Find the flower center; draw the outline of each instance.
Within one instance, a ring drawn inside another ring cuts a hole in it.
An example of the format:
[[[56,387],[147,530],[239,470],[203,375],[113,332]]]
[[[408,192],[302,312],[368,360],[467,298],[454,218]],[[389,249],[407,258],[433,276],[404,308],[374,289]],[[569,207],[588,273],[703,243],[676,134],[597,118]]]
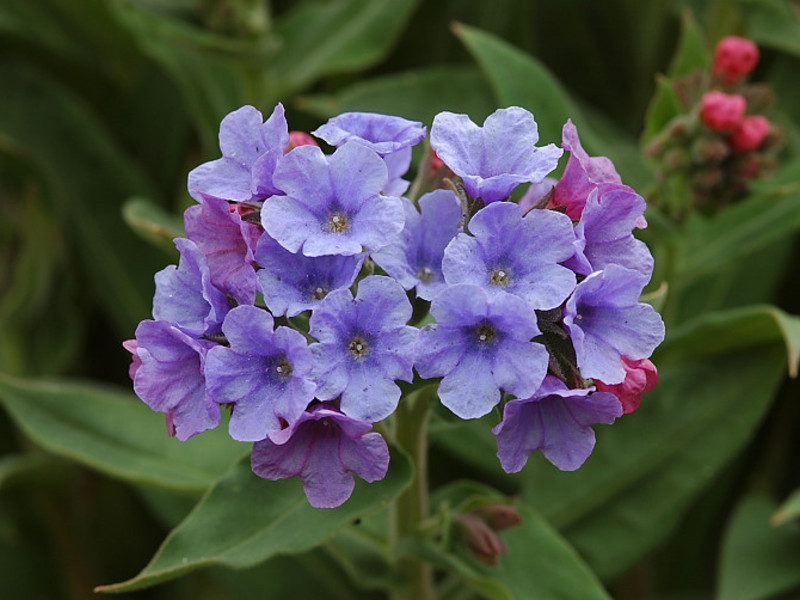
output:
[[[291,363],[285,358],[282,358],[275,367],[275,371],[278,375],[284,377],[290,377],[293,371]]]
[[[340,213],[333,213],[328,219],[328,227],[331,233],[341,233],[345,231],[348,227],[348,220],[346,216]]]
[[[357,359],[365,356],[368,352],[368,347],[367,342],[360,336],[353,339],[350,343],[348,348],[352,356]]]
[[[434,271],[429,267],[425,266],[418,271],[417,277],[421,282],[426,283],[433,281],[434,277]]]
[[[476,327],[475,331],[475,335],[478,342],[482,344],[490,344],[496,337],[496,331],[493,326],[489,323],[484,323]]]
[[[329,292],[328,289],[321,286],[316,286],[312,291],[311,296],[313,300],[321,300],[325,298]]]
[[[509,272],[501,268],[496,268],[491,272],[490,277],[490,284],[500,287],[506,287],[510,281],[510,277]]]

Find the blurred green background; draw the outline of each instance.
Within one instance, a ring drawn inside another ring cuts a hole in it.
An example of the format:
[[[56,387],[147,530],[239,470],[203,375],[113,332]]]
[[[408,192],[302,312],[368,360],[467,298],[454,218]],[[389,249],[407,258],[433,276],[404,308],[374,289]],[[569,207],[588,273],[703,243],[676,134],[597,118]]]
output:
[[[185,189],[188,170],[218,156],[217,129],[224,114],[251,103],[267,115],[277,101],[285,103],[290,129],[310,131],[335,113],[351,110],[385,112],[429,123],[438,111],[466,112],[477,122],[499,107],[518,103],[535,113],[543,143],[560,142],[560,126],[572,116],[590,153],[612,156],[624,181],[647,195],[657,182],[639,147],[659,73],[671,73],[691,16],[697,43],[708,54],[722,35],[741,34],[758,42],[762,58],[752,79],[770,84],[776,100],[768,116],[783,132],[785,144],[778,170],[741,203],[712,219],[699,218],[680,225],[651,211],[645,237],[664,269],[653,282],[654,302],[663,301],[658,285],[668,283],[668,339],[661,353],[662,390],[644,398],[643,409],[598,436],[597,455],[569,479],[538,460],[519,477],[501,475],[486,423],[457,428],[442,419],[431,451],[434,486],[462,476],[481,479],[528,501],[574,546],[614,598],[796,598],[800,584],[799,500],[786,500],[800,483],[800,387],[786,377],[786,366],[796,365],[800,340],[800,295],[796,281],[800,216],[800,2],[777,0],[559,0],[440,0],[79,0],[0,0],[0,399],[6,410],[0,413],[0,596],[12,598],[89,598],[94,587],[133,577],[215,478],[243,451],[222,442],[176,450],[160,422],[131,396],[127,354],[120,345],[150,313],[154,273],[178,258],[168,239],[181,233],[181,211],[192,202]],[[279,556],[241,573],[215,567],[125,598],[353,597],[354,591],[381,598],[381,584],[363,584],[330,545],[295,558]],[[136,458],[159,456],[163,447],[177,465],[200,464],[205,471],[196,481],[166,489]],[[766,522],[785,500],[778,527]]]

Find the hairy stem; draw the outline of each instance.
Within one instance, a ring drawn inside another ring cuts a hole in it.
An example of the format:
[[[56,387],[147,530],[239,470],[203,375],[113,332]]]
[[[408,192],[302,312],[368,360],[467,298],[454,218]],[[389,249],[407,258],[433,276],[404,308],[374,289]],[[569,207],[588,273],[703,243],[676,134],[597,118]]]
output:
[[[396,443],[410,455],[414,465],[414,476],[410,486],[395,501],[392,506],[390,540],[392,549],[396,550],[398,542],[405,538],[417,535],[421,524],[428,514],[427,449],[427,423],[430,405],[430,396],[435,391],[435,386],[429,386],[410,394],[402,399],[394,416],[394,435]],[[431,600],[435,599],[431,566],[413,556],[401,556],[397,559],[396,567],[406,586],[402,591],[392,596],[394,600]]]

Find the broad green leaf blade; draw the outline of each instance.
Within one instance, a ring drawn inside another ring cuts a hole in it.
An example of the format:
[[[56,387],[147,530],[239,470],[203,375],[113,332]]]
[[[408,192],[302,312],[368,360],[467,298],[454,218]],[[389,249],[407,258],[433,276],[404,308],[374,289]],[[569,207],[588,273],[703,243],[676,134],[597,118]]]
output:
[[[163,254],[141,243],[122,220],[120,210],[123,199],[138,194],[156,197],[149,183],[130,158],[126,156],[107,132],[79,100],[64,88],[27,67],[0,60],[0,78],[3,82],[3,109],[0,113],[0,134],[13,141],[41,172],[51,189],[56,211],[74,235],[74,240],[82,254],[84,266],[91,279],[96,295],[120,331],[132,331],[138,321],[150,313],[154,272],[164,265]]]
[[[123,592],[151,586],[205,566],[220,565],[236,568],[248,568],[279,554],[298,554],[318,546],[346,525],[363,515],[385,508],[408,484],[411,478],[411,463],[399,450],[393,449],[389,471],[384,480],[370,484],[357,480],[352,497],[340,507],[333,509],[315,509],[308,504],[298,479],[266,481],[251,473],[249,457],[242,459],[210,489],[188,517],[168,536],[152,560],[139,575],[125,582],[99,587],[96,591]]]
[[[765,600],[800,587],[800,531],[787,527],[775,527],[770,525],[770,516],[774,513],[776,506],[772,500],[755,495],[747,498],[739,505],[729,525],[723,541],[717,600]]]
[[[540,139],[544,142],[553,142],[560,145],[562,127],[569,117],[575,122],[585,148],[595,150],[603,146],[590,127],[578,106],[569,96],[557,79],[536,59],[495,36],[473,27],[458,23],[453,26],[454,32],[473,56],[491,84],[499,103],[503,106],[518,105],[530,110],[535,116],[539,129]]]
[[[541,143],[552,142],[560,146],[562,127],[570,117],[577,126],[583,147],[591,154],[605,155],[614,160],[624,180],[630,179],[638,185],[650,177],[642,160],[633,157],[638,157],[638,149],[636,141],[616,132],[613,136],[607,135],[610,127],[606,124],[600,127],[587,112],[582,110],[572,99],[558,80],[535,58],[484,31],[460,23],[453,26],[453,30],[474,57],[493,89],[500,106],[518,105],[530,110],[534,115],[538,124]]]
[[[238,458],[249,450],[246,445],[234,442],[227,435],[222,424],[220,429],[202,434],[184,443],[168,437],[162,415],[151,411],[132,394],[95,384],[83,384],[61,381],[40,381],[19,379],[0,374],[0,401],[20,429],[34,441],[50,452],[73,460],[116,478],[181,491],[202,492]]]
[[[718,214],[712,221],[697,216],[687,223],[686,234],[676,259],[676,275],[672,289],[677,290],[700,277],[713,272],[728,264],[733,264],[742,257],[747,256],[770,244],[796,231],[800,226],[800,185],[796,183],[767,188]]]
[[[609,427],[596,427],[597,441],[594,453],[577,473],[561,473],[539,457],[533,457],[523,473],[523,495],[569,538],[602,580],[609,580],[620,574],[663,541],[693,500],[752,437],[770,406],[777,387],[784,375],[785,353],[779,344],[764,345],[712,355],[683,357],[679,348],[671,349],[669,341],[653,360],[658,365],[660,380],[656,389],[645,396],[640,409]],[[714,339],[710,330],[707,339]]]
[[[324,544],[323,548],[326,554],[340,566],[347,574],[352,582],[362,590],[398,590],[403,588],[403,582],[393,569],[389,559],[389,549],[385,541],[376,539],[373,535],[363,532],[363,523],[357,527],[345,528]],[[384,524],[388,528],[388,518]]]
[[[520,598],[535,600],[547,600],[555,598],[567,600],[610,600],[609,596],[602,585],[573,548],[532,508],[523,502],[516,502],[514,506],[523,518],[522,523],[499,533],[507,547],[507,552],[500,557],[499,566],[494,567],[483,564],[469,554],[466,549],[460,548],[453,553],[446,552],[429,543],[417,542],[409,544],[405,549],[443,569],[462,577],[469,586],[491,600],[502,600]]]
[[[783,0],[743,0],[742,4],[746,10],[747,35],[759,44],[784,51],[800,57],[800,16],[791,2],[787,2]]]
[[[320,76],[358,70],[374,64],[386,55],[418,4],[420,0],[394,0],[390,2],[369,0],[337,0],[326,2],[316,0],[302,2],[288,14],[275,22],[276,32],[280,35],[282,43],[271,67],[274,84],[278,89],[274,97],[283,97],[304,88]]]
[[[322,118],[327,118],[343,112],[355,111],[372,112],[395,115],[430,125],[435,115],[443,110],[470,115],[472,119],[481,121],[495,109],[494,101],[484,78],[475,67],[454,67],[434,67],[376,78],[356,83],[335,95],[304,96],[297,100],[297,106]]]
[[[213,34],[176,19],[150,10],[131,0],[116,0],[110,3],[119,24],[129,32],[145,54],[151,57],[165,69],[180,86],[186,105],[201,136],[205,150],[210,155],[218,151],[217,132],[219,124],[224,115],[248,101],[256,104],[260,98],[246,98],[244,81],[246,69],[266,62],[270,49],[269,42],[237,45],[236,40]]]
[[[144,239],[156,246],[165,250],[177,259],[178,255],[173,240],[176,238],[185,236],[182,219],[165,211],[165,210],[148,199],[140,197],[134,197],[126,201],[123,207],[123,216],[127,224]]]
[[[800,488],[798,488],[783,502],[772,517],[771,521],[773,525],[782,525],[791,521],[800,520]]]
[[[695,360],[732,351],[754,348],[766,343],[784,343],[790,376],[796,377],[800,363],[800,317],[790,315],[775,307],[768,305],[757,305],[704,314],[669,333],[669,341],[659,352],[660,359],[682,361]]]

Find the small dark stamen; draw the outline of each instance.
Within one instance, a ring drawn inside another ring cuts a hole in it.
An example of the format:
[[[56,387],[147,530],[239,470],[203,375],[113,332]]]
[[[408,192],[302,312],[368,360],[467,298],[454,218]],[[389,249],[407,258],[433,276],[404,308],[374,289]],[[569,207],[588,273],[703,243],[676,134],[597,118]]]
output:
[[[316,286],[312,291],[311,296],[313,300],[321,300],[325,298],[329,292],[329,290],[321,286]]]
[[[293,369],[291,363],[285,358],[279,361],[275,369],[279,376],[288,377],[292,375]]]
[[[496,332],[494,328],[489,324],[482,324],[477,327],[475,331],[476,339],[481,343],[487,344],[492,342],[496,336]]]
[[[348,221],[346,216],[340,213],[337,213],[330,216],[328,220],[328,226],[329,230],[333,233],[341,233],[347,230],[348,226]]]

